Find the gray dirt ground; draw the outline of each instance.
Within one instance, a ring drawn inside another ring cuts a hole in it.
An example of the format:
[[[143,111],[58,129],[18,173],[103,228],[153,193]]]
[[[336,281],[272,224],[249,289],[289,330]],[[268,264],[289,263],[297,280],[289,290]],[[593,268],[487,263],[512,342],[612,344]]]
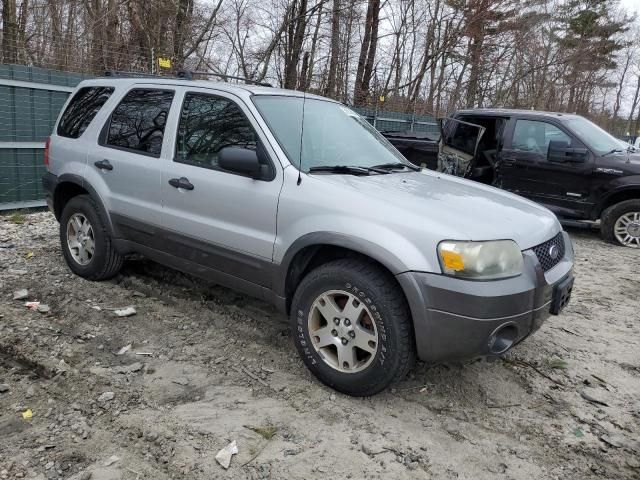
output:
[[[289,338],[288,321],[266,304],[139,259],[129,260],[121,276],[110,282],[92,283],[70,274],[61,256],[55,220],[47,213],[34,213],[18,225],[0,216],[0,383],[9,387],[0,397],[0,478],[91,478],[95,479],[330,478],[545,479],[640,478],[640,292],[639,251],[605,245],[595,232],[571,231],[577,256],[575,295],[563,316],[551,318],[542,329],[501,360],[460,365],[416,366],[408,379],[374,398],[354,399],[336,393],[318,383],[302,365]],[[226,472],[214,461],[217,451],[235,438],[240,449]],[[13,291],[28,289],[28,300],[37,300],[51,307],[48,313],[27,310],[23,300],[13,300]],[[113,309],[134,305],[138,314],[117,319]],[[105,391],[114,393],[113,400],[97,400]],[[34,412],[31,420],[21,418],[27,408]],[[133,347],[123,355],[114,354],[130,343]],[[600,400],[604,404],[590,402],[581,395]]]

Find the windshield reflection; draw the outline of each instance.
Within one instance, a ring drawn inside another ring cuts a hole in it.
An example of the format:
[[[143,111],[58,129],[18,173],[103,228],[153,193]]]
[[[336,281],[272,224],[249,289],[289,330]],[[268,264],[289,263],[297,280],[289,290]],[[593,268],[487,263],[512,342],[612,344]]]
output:
[[[345,166],[352,166],[368,168],[383,164],[396,163],[411,165],[379,132],[362,117],[350,109],[335,102],[309,98],[268,95],[252,97],[255,104],[292,164],[307,173],[312,167]]]

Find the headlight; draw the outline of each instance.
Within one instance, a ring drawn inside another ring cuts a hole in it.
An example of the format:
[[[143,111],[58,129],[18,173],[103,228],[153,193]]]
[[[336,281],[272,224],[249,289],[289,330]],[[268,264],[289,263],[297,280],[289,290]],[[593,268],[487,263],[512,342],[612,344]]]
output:
[[[491,280],[512,277],[521,274],[523,269],[523,256],[517,244],[511,240],[501,240],[497,241],[476,242],[464,241],[443,241],[438,246],[438,255],[443,274],[458,277],[479,280]]]

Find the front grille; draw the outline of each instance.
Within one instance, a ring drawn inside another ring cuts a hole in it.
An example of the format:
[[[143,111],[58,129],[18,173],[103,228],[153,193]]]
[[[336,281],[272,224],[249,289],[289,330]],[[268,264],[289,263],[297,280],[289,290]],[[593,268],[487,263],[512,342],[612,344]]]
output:
[[[548,271],[559,263],[565,255],[565,246],[563,234],[561,232],[551,239],[537,246],[532,249],[536,255],[541,266],[544,272]],[[552,256],[552,249],[557,250],[557,255]]]

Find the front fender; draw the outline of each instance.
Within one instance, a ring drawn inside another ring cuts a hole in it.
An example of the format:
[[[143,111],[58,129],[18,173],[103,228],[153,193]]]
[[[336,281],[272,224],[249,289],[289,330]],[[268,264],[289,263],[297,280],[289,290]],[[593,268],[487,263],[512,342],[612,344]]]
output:
[[[621,194],[624,195],[636,191],[638,192],[638,196],[640,199],[640,175],[629,175],[615,178],[603,185],[596,210],[598,218],[607,205],[609,205],[612,198]]]

